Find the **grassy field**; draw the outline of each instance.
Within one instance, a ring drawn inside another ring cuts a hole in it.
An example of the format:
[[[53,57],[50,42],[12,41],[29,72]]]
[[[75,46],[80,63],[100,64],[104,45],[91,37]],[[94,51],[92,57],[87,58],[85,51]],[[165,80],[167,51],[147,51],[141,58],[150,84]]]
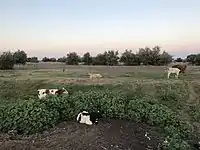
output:
[[[153,97],[158,94],[158,91],[166,90],[171,89],[175,92],[179,92],[180,95],[183,95],[183,99],[180,101],[187,109],[187,104],[199,104],[200,96],[199,89],[200,91],[200,67],[192,66],[188,66],[185,74],[180,74],[179,79],[175,79],[173,75],[171,75],[169,81],[167,78],[167,73],[165,72],[166,66],[100,66],[67,66],[61,63],[40,63],[38,64],[28,64],[24,66],[16,66],[14,70],[4,71],[0,71],[0,93],[1,103],[7,103],[15,101],[19,99],[26,99],[30,97],[36,97],[38,87],[39,88],[57,88],[64,87],[70,91],[77,89],[82,91],[83,85],[103,85],[110,86],[121,85],[120,88],[126,87],[127,83],[132,89],[140,87],[144,92]],[[104,76],[100,79],[89,79],[88,72],[100,73]],[[166,104],[171,104],[173,100],[162,102]],[[61,70],[65,67],[65,73]],[[32,66],[37,65],[36,69]],[[89,90],[91,86],[87,86]]]
[[[169,80],[167,78],[167,73],[165,72],[166,66],[129,66],[65,66],[64,64],[54,63],[41,63],[37,64],[28,64],[24,66],[15,66],[16,69],[11,71],[0,71],[0,105],[5,105],[22,100],[28,100],[30,97],[37,98],[37,88],[55,88],[64,87],[71,93],[79,90],[84,91],[107,88],[115,90],[116,89],[123,91],[129,91],[130,96],[132,91],[137,91],[142,96],[147,97],[146,100],[154,103],[163,104],[178,114],[181,119],[189,121],[195,128],[195,132],[199,135],[200,131],[200,126],[199,122],[200,116],[200,78],[200,67],[192,66],[188,66],[185,74],[180,74],[179,79],[175,79],[173,74]],[[99,73],[103,74],[103,78],[99,79],[89,79],[88,72]],[[65,73],[61,70],[65,68]]]

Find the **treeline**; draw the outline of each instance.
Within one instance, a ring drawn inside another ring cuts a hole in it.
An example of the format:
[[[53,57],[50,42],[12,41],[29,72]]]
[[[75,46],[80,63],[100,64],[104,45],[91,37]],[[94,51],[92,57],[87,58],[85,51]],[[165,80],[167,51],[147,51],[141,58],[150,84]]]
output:
[[[106,65],[111,66],[122,65],[131,66],[144,64],[142,65],[153,65],[157,66],[162,65],[166,65],[172,62],[173,60],[173,56],[169,54],[169,53],[165,51],[161,52],[162,51],[160,47],[156,46],[152,48],[147,47],[143,48],[141,48],[135,53],[131,50],[125,50],[120,57],[119,54],[117,50],[108,50],[103,53],[100,53],[94,57],[91,56],[89,52],[86,52],[83,56],[79,56],[76,52],[71,52],[66,55],[66,56],[56,59],[57,58],[51,58],[45,57],[40,61],[45,62],[62,62],[67,64],[68,65],[77,65],[81,63],[85,65]],[[0,57],[0,69],[13,69],[15,63],[16,64],[21,64],[25,66],[26,62],[38,63],[39,61],[37,57],[27,57],[27,53],[22,50],[17,50],[17,51],[13,53],[9,52],[3,52]],[[200,65],[200,54],[189,54],[186,59],[178,58],[173,61],[180,62],[188,62],[192,64],[193,65]]]

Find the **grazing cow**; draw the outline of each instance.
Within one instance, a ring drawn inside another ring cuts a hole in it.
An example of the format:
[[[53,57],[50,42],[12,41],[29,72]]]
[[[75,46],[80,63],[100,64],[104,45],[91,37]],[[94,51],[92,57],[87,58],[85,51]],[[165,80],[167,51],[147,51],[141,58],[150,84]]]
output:
[[[168,68],[167,73],[168,71],[168,80],[171,73],[176,74],[176,78],[178,79],[179,74],[180,70],[177,68]]]
[[[180,73],[185,73],[185,71],[187,67],[186,65],[176,64],[178,65],[173,65],[172,68],[178,68],[180,71]]]
[[[80,123],[84,123],[88,125],[97,124],[99,119],[100,117],[101,119],[101,113],[99,111],[95,112],[92,112],[90,113],[86,111],[84,111],[80,112],[77,116],[77,121]]]
[[[88,73],[90,77],[90,79],[93,78],[101,78],[102,76],[103,75],[99,74]]]
[[[55,94],[59,95],[64,94],[68,94],[68,91],[64,88],[60,89],[38,89],[38,95],[39,99],[41,99],[47,96],[48,95],[52,94],[53,95],[57,95]]]

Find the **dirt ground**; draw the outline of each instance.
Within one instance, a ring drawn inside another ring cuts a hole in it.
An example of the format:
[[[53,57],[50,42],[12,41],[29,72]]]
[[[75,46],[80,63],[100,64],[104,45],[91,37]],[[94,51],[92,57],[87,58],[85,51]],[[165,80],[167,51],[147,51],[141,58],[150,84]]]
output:
[[[38,149],[47,150],[55,150],[59,149],[72,150],[156,150],[159,143],[164,138],[160,138],[159,134],[151,127],[144,124],[135,123],[127,121],[119,120],[102,120],[96,125],[89,126],[84,124],[80,124],[76,122],[65,122],[61,123],[52,129],[41,134],[24,137],[25,136],[4,135],[0,135],[0,150],[40,150]],[[150,140],[144,135],[147,131]]]

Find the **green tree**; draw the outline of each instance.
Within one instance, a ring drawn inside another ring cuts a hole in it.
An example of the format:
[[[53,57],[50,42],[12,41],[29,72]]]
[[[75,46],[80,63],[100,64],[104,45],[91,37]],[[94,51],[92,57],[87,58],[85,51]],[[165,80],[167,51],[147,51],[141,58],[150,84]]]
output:
[[[67,60],[67,58],[65,57],[60,57],[62,58],[58,58],[57,61],[57,62],[61,62],[65,63]]]
[[[10,51],[8,52],[3,52],[1,56],[0,57],[0,69],[5,70],[13,69],[14,67],[14,63],[15,63],[13,55]]]
[[[104,54],[99,53],[101,54],[99,54],[95,57],[93,59],[92,64],[95,65],[106,65],[107,61],[106,60],[105,52]]]
[[[110,50],[109,51],[105,51],[104,54],[106,61],[106,65],[113,66],[118,64],[118,59],[119,61],[118,53],[119,55],[118,51]]]
[[[18,50],[16,52],[15,51],[13,55],[15,64],[21,64],[25,65],[27,60],[27,55],[24,51]]]
[[[200,65],[200,53],[196,55],[195,62],[196,65]]]
[[[195,60],[197,55],[195,54],[191,54],[187,56],[186,61],[192,64],[192,65],[195,64]]]
[[[49,58],[49,61],[52,62],[56,62],[57,61],[56,58]]]
[[[151,50],[149,47],[141,48],[139,50],[138,54],[137,54],[139,58],[140,61],[145,65],[161,65],[163,63],[168,63],[170,61],[171,57],[168,53],[164,52],[163,54],[160,54],[161,48],[158,46],[153,47]],[[161,60],[162,59],[164,60]]]
[[[49,58],[45,57],[41,60],[44,62],[56,62],[57,61],[56,58]]]
[[[27,62],[38,63],[39,62],[37,57],[28,57],[27,60]]]
[[[172,62],[173,59],[171,55],[165,51],[163,51],[163,52],[159,57],[159,65],[166,65]]]
[[[127,48],[123,54],[122,52],[122,56],[121,56],[119,61],[123,63],[125,64],[123,65],[131,66],[136,65],[140,65],[140,63],[139,56],[133,53],[132,50],[127,50]]]
[[[159,59],[159,55],[160,49],[156,47],[155,46],[154,50],[152,50],[148,47],[144,47],[146,48],[140,48],[138,54],[139,58],[144,65],[156,65],[156,64]]]
[[[79,61],[80,63],[80,58],[76,52],[72,52],[67,54],[67,59],[66,64],[69,65],[78,65]]]
[[[183,59],[179,57],[180,58],[178,58],[174,61],[179,62],[183,62]]]
[[[44,62],[48,62],[49,60],[49,58],[45,57],[41,60]]]
[[[87,52],[83,55],[82,62],[84,62],[85,65],[91,65],[92,63],[92,57],[91,57],[89,52]]]

